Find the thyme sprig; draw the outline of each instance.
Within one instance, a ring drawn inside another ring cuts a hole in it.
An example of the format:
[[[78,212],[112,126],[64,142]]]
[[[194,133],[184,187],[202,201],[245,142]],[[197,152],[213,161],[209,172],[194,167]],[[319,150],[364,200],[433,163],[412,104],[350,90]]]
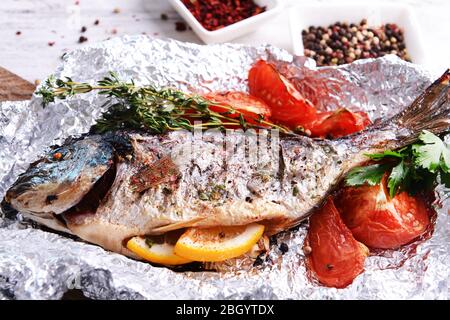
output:
[[[76,95],[95,91],[110,98],[107,103],[107,109],[93,127],[95,132],[103,132],[125,128],[146,130],[152,133],[161,133],[171,130],[178,130],[182,129],[191,130],[197,128],[201,129],[218,128],[275,128],[284,133],[292,133],[288,128],[266,121],[262,116],[249,123],[242,113],[231,106],[220,105],[222,112],[214,112],[210,107],[218,104],[199,95],[191,95],[178,90],[169,88],[159,89],[153,86],[136,86],[133,80],[127,82],[121,81],[115,73],[111,72],[108,76],[99,81],[94,85],[87,83],[77,82],[68,77],[64,79],[57,79],[51,76],[36,93],[42,97],[44,107],[57,99],[65,99]]]

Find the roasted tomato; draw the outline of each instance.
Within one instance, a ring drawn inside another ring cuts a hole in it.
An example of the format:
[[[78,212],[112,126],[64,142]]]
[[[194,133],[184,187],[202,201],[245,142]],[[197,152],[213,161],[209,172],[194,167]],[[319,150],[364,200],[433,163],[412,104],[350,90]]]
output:
[[[405,192],[398,194],[392,199],[389,198],[389,194],[386,185],[386,178],[382,183],[376,186],[346,187],[339,196],[335,199],[337,207],[341,213],[342,219],[349,228],[357,240],[362,242],[366,245],[373,248],[393,249],[408,243],[423,233],[427,228],[430,222],[429,214],[424,201],[421,197],[413,197]]]
[[[310,219],[310,226],[305,243],[305,252],[310,251],[307,260],[307,265],[321,283],[327,286],[341,288],[350,284],[356,276],[360,274],[364,269],[364,263],[365,259],[368,254],[368,249],[361,243],[355,240],[352,234],[343,222],[333,202],[332,198],[329,198],[324,206],[312,215]]]
[[[265,102],[258,98],[254,97],[242,92],[228,92],[226,93],[212,93],[204,95],[205,98],[218,104],[209,106],[210,110],[220,113],[228,113],[228,116],[235,118],[239,118],[241,113],[243,115],[244,119],[250,123],[256,124],[261,119],[268,120],[271,115],[271,111]]]
[[[249,88],[250,94],[263,100],[270,108],[272,112],[272,120],[279,123],[294,129],[301,127],[308,130],[316,117],[316,110],[312,103],[303,97],[297,89],[270,64],[262,60],[258,60],[250,70],[248,78],[249,82]]]
[[[371,124],[371,122],[368,116],[365,112],[352,112],[349,110],[344,108],[333,112],[329,112],[319,113],[314,124],[310,129],[312,136],[323,138],[336,138],[344,136],[363,130],[367,126]]]

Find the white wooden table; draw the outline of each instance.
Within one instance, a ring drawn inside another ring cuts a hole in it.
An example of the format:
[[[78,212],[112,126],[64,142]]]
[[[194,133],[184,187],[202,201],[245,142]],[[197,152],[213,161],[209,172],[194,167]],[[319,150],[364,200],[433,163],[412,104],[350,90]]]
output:
[[[175,21],[182,21],[165,0],[78,0],[60,0],[0,0],[0,65],[33,82],[38,79],[45,79],[57,66],[63,53],[90,43],[121,35],[144,33],[159,37],[169,37],[184,41],[202,43],[192,31],[179,32],[175,31]],[[442,72],[450,66],[450,19],[448,15],[450,8],[450,0],[397,0],[395,1],[412,4],[419,19],[420,27],[426,41],[426,48],[429,59],[427,68],[436,73]],[[269,43],[291,50],[287,15],[283,13],[255,33],[236,40],[236,42],[252,44]],[[319,0],[285,0],[288,6],[302,2],[326,2]],[[78,43],[80,35],[87,37],[88,41],[82,44]],[[160,20],[161,13],[166,13],[170,18],[166,21]],[[86,32],[80,33],[82,26],[87,28]],[[115,8],[119,9],[119,13],[114,13]],[[99,24],[93,25],[98,18]]]

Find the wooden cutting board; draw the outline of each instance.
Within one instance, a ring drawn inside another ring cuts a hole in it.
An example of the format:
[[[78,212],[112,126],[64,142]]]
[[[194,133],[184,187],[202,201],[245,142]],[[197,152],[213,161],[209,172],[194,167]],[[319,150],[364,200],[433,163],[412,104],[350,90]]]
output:
[[[31,96],[35,89],[35,85],[27,81],[15,74],[1,67],[0,68],[0,101],[14,101],[27,100],[31,98]]]

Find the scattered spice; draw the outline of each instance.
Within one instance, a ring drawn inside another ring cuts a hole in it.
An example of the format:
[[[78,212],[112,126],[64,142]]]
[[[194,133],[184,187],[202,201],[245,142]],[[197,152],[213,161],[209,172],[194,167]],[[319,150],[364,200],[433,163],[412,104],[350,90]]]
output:
[[[168,15],[164,13],[162,13],[160,17],[162,21],[163,20],[165,21],[168,20]]]
[[[226,189],[225,185],[217,184],[219,185],[215,185],[210,188],[210,191],[202,190],[198,191],[198,195],[200,200],[207,201],[216,201],[222,199],[226,194]]]
[[[312,249],[309,245],[305,245],[303,248],[303,251],[305,255],[307,255],[311,254],[312,250]]]
[[[226,189],[225,185],[215,185],[212,189],[212,190],[209,197],[211,201],[212,200],[220,200],[226,193]]]
[[[94,21],[94,25],[99,25],[99,21],[100,23],[99,19],[97,19]]]
[[[115,28],[114,27],[111,31],[112,34],[117,34],[117,29]]]
[[[76,0],[78,1],[74,1],[76,2],[73,4],[78,5],[80,4],[80,1]]]
[[[17,36],[21,35],[21,31],[17,31],[16,34]]]
[[[87,28],[84,26],[82,26],[81,31],[81,33],[83,33],[87,31]]]
[[[48,46],[52,47],[53,45],[54,47],[55,42],[53,41],[49,41],[48,44]]]
[[[198,194],[199,199],[203,201],[205,201],[209,200],[209,197],[207,193],[203,191],[199,191]]]
[[[78,42],[81,43],[88,41],[88,38],[83,36],[80,36]]]
[[[120,8],[116,7],[115,9],[114,7],[113,13],[118,14],[121,12]]]
[[[269,242],[270,246],[276,246],[278,243],[277,238],[274,236],[273,236],[269,238]]]
[[[145,242],[149,249],[150,248],[154,245],[154,242],[151,238],[147,237],[145,238]]]
[[[279,249],[280,250],[282,254],[284,254],[288,252],[289,248],[287,244],[283,242],[283,243],[280,244]]]
[[[264,255],[262,252],[255,260],[253,264],[254,267],[256,267],[260,266],[264,263],[264,259],[263,261],[262,256],[264,256]]]
[[[302,31],[302,38],[304,45],[304,55],[310,57],[316,61],[318,66],[335,65],[339,65],[352,62],[358,59],[367,58],[374,58],[381,57],[387,54],[395,54],[404,60],[411,61],[405,46],[403,31],[395,24],[388,23],[376,28],[369,28],[367,19],[363,19],[359,24],[349,24],[346,22],[337,22],[325,28],[320,26],[311,26],[307,29]]]
[[[177,21],[179,22],[175,22],[175,30],[181,32],[185,31],[187,30],[187,26],[186,26],[185,22],[181,21]]]
[[[198,0],[194,1],[190,0],[182,0],[183,3],[200,23],[201,23],[204,28],[211,31],[216,30],[235,23],[250,17],[261,13],[265,11],[266,7],[257,6],[253,0],[220,0],[216,1],[206,0]]]
[[[162,191],[164,195],[169,196],[167,195],[171,195],[173,192],[173,191],[170,187],[163,187]]]

